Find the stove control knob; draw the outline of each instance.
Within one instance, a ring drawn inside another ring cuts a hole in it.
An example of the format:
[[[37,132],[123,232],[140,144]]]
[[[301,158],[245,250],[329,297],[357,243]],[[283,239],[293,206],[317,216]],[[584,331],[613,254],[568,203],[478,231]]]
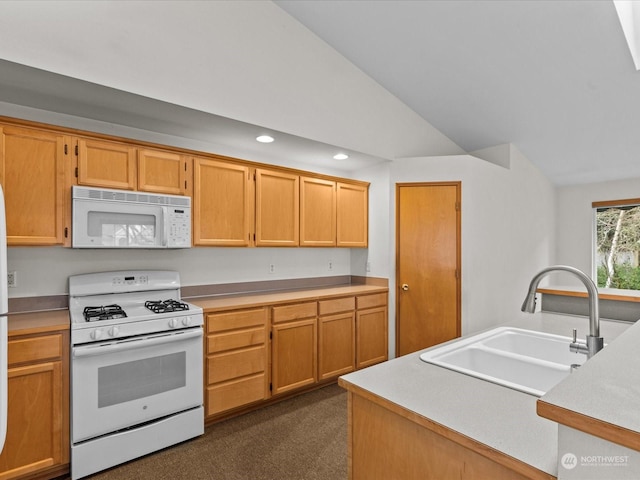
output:
[[[188,326],[192,323],[192,318],[189,316],[182,318],[182,322],[183,326],[187,327]]]
[[[93,330],[90,334],[91,339],[96,340],[100,339],[101,338],[103,333],[102,329],[98,328],[98,329]]]
[[[172,328],[176,328],[178,325],[179,324],[178,319],[174,318],[173,318],[169,320],[169,327]]]
[[[119,331],[119,330],[118,326],[114,326],[109,329],[108,333],[111,337],[115,337],[118,335]]]

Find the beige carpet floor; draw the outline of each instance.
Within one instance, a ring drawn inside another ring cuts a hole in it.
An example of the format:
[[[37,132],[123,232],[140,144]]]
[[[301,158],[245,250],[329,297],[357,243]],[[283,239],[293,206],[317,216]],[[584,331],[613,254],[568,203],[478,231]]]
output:
[[[347,399],[345,390],[334,384],[208,427],[203,436],[85,478],[92,480],[298,480],[347,480]]]

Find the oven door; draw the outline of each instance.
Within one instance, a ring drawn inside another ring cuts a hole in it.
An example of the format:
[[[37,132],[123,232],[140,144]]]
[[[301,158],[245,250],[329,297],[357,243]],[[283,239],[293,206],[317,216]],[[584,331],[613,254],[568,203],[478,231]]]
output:
[[[203,401],[203,359],[202,328],[198,327],[167,333],[148,335],[115,341],[76,346],[72,350],[72,444],[202,405]]]

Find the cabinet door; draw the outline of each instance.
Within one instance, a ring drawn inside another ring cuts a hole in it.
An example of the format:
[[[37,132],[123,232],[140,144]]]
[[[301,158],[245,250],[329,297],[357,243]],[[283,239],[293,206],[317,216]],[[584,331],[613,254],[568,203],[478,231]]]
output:
[[[300,246],[307,246],[331,247],[336,245],[336,182],[308,177],[300,177]]]
[[[334,377],[351,372],[355,369],[355,312],[348,312],[342,314],[327,316],[319,318],[319,379],[322,380]]]
[[[337,240],[336,245],[339,247],[367,247],[368,243],[368,187],[364,186],[341,183],[337,183]]]
[[[70,195],[68,183],[71,181],[65,179],[65,137],[59,133],[17,127],[0,125],[0,176],[5,198],[7,238],[7,245],[55,245],[64,243],[65,206],[65,195]]]
[[[359,369],[387,360],[388,343],[387,336],[387,307],[378,307],[375,308],[357,311],[356,318],[356,367]]]
[[[272,393],[275,395],[316,383],[317,379],[317,325],[316,318],[273,325],[272,356]]]
[[[165,151],[149,149],[138,149],[138,190],[156,193],[162,193],[178,195],[184,195],[187,191],[187,183],[188,165],[186,159],[179,154]]]
[[[253,194],[250,168],[241,164],[237,164],[200,158],[194,158],[193,236],[195,245],[212,246],[248,246],[251,242],[251,229],[253,210]]]
[[[256,246],[298,246],[299,242],[299,176],[282,172],[256,169]]]
[[[4,448],[0,457],[0,479],[7,479],[34,472],[63,463],[68,443],[64,439],[63,416],[63,389],[62,364],[58,361],[8,369],[8,418],[7,435]]]
[[[124,189],[135,190],[137,185],[136,178],[136,149],[129,145],[112,142],[82,138],[78,138],[78,184],[82,185],[116,189]]]

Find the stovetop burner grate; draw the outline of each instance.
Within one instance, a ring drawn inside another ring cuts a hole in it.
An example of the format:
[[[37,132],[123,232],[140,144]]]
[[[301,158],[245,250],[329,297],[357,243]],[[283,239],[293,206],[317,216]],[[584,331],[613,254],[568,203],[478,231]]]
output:
[[[86,321],[94,321],[116,319],[121,318],[125,318],[128,316],[121,307],[116,304],[111,305],[101,306],[88,306],[84,308],[83,313],[84,317]]]
[[[189,306],[188,304],[171,299],[167,300],[159,301],[145,301],[145,307],[155,313],[162,313],[180,311],[189,310]]]

